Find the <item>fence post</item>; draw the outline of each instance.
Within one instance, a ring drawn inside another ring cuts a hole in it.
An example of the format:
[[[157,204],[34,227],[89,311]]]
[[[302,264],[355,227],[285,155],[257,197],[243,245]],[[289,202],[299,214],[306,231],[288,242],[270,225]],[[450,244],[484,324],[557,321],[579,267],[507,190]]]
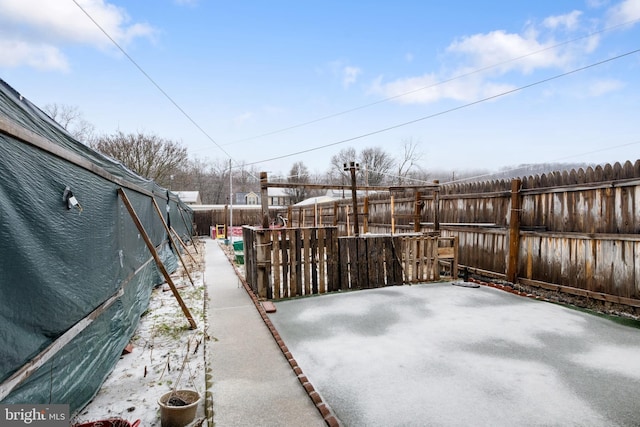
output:
[[[258,230],[257,236],[258,235],[256,251],[257,283],[258,293],[258,297],[264,299],[273,299],[273,294],[271,284],[271,242],[270,235],[271,230],[267,229]]]
[[[394,196],[392,193],[390,200],[391,221],[391,235],[395,234],[395,209]]]
[[[414,232],[420,232],[421,228],[421,223],[420,225],[421,219],[421,192],[419,191],[415,191],[414,198]]]
[[[368,196],[365,196],[364,200],[363,215],[363,232],[364,234],[368,233],[368,228],[369,204],[369,200]]]
[[[269,228],[269,211],[268,188],[268,181],[267,172],[260,172],[261,199],[262,217],[262,228],[266,229]]]
[[[511,182],[511,204],[509,230],[509,245],[508,262],[506,276],[507,282],[515,283],[517,276],[517,272],[520,241],[520,218],[521,204],[520,197],[521,179],[513,179]]]
[[[438,185],[434,190],[433,202],[434,210],[434,231],[439,232],[440,230],[440,206],[439,199],[440,191],[439,180],[434,180],[433,182]]]

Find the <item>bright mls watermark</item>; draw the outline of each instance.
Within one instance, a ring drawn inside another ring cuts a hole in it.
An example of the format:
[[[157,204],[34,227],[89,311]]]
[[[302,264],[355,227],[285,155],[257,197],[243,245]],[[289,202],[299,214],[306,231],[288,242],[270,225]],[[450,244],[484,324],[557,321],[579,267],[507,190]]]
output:
[[[69,405],[61,404],[43,405],[21,404],[10,404],[6,405],[0,405],[0,427],[24,426],[57,427],[67,427],[70,425],[69,414]]]

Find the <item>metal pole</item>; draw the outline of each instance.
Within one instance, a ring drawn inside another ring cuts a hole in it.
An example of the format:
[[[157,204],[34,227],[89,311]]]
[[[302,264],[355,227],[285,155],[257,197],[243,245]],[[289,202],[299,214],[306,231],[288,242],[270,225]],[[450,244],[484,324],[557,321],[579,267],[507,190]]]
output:
[[[229,159],[229,177],[230,193],[229,197],[230,203],[230,212],[229,229],[227,235],[229,239],[229,241],[233,242],[233,200],[232,177],[232,161],[233,160]]]
[[[359,170],[359,164],[353,161],[348,164],[346,163],[343,164],[345,171],[350,171],[351,179],[352,200],[353,208],[353,218],[354,236],[359,236],[358,208],[357,198],[356,181],[356,170]]]

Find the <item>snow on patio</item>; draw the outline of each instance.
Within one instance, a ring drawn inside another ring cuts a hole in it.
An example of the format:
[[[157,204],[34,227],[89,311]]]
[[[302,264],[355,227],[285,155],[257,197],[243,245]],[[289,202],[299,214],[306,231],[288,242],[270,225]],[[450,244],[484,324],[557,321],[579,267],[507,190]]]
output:
[[[520,297],[488,287],[473,289],[438,283],[377,289],[276,302],[277,310],[270,318],[305,374],[346,426],[455,426],[462,425],[497,426],[530,425],[631,426],[640,423],[640,406],[636,404],[640,391],[640,329],[624,326],[607,319],[553,304]]]

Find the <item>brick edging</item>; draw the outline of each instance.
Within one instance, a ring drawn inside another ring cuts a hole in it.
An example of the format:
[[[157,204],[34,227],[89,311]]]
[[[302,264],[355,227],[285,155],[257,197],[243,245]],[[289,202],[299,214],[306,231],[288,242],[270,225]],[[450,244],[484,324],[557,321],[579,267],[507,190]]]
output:
[[[328,404],[324,400],[311,383],[301,369],[268,316],[266,311],[246,280],[240,272],[233,259],[224,251],[228,259],[235,271],[238,278],[249,295],[265,324],[267,326],[273,337],[297,378],[328,426],[333,427],[341,427],[342,424]]]

